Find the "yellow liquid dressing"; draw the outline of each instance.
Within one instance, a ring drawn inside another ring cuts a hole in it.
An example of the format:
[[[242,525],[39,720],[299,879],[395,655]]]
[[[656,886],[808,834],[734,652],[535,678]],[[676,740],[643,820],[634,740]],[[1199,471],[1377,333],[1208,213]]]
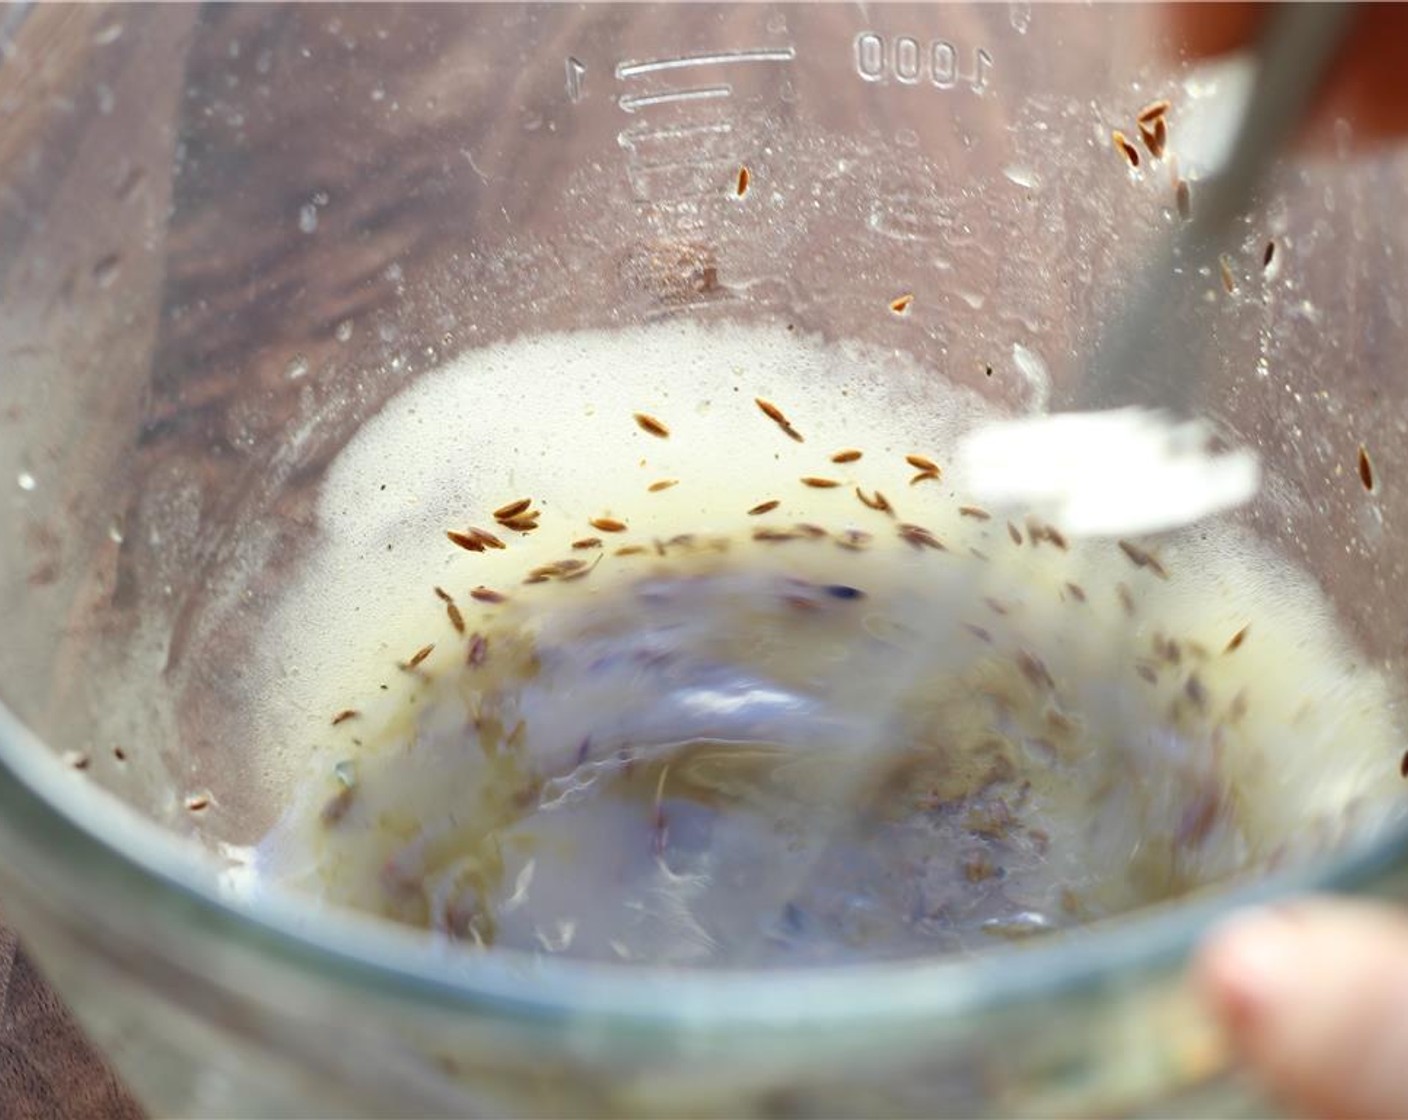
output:
[[[1394,810],[1399,749],[1387,682],[1357,662],[1317,587],[1243,533],[1213,522],[1153,542],[1068,541],[1058,527],[970,507],[948,456],[963,432],[992,416],[981,402],[893,354],[803,340],[785,330],[673,323],[628,331],[537,337],[467,354],[408,388],[362,428],[326,477],[319,513],[322,541],[270,624],[261,741],[283,743],[289,808],[258,854],[259,874],[478,947],[694,966],[831,962],[966,950],[1110,917],[1311,854],[1382,824]],[[518,531],[493,515],[521,498],[538,517]],[[445,536],[479,528],[504,544],[470,552]]]

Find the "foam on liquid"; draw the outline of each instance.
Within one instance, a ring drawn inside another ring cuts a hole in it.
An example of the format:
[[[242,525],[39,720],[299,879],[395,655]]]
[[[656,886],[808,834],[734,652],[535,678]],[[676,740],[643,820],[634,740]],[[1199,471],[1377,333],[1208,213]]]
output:
[[[1178,863],[1172,893],[1311,849],[1387,812],[1398,753],[1386,682],[1354,661],[1319,590],[1301,574],[1231,527],[1208,524],[1156,543],[1167,581],[1108,542],[1032,543],[1026,527],[962,514],[966,481],[947,458],[966,429],[991,417],[982,402],[895,355],[801,339],[782,328],[708,327],[685,321],[634,330],[537,337],[467,354],[411,386],[364,426],[327,475],[319,513],[322,541],[270,627],[260,741],[292,747],[277,762],[294,796],[262,858],[264,870],[340,901],[466,937],[444,908],[493,909],[499,942],[537,951],[696,963],[828,956],[833,941],[857,955],[935,951],[1111,914],[1158,899],[1127,875],[1129,867]],[[842,764],[776,771],[792,755],[854,759],[887,745],[893,708],[905,716],[912,766],[865,844],[843,833],[839,797],[869,786],[810,781]],[[464,669],[467,648],[431,587],[446,588],[498,657],[521,640],[521,673],[494,660],[476,681]],[[583,581],[522,586],[526,571],[569,555],[573,539],[603,536],[600,565]],[[923,525],[947,550],[914,549],[896,536],[896,520],[857,501],[854,486],[887,494],[904,522]],[[489,512],[517,497],[533,497],[542,528],[527,537],[498,530]],[[468,730],[489,690],[494,713],[525,720],[515,748]],[[474,524],[508,538],[507,550],[469,555],[443,535]],[[827,538],[754,543],[750,530],[803,522],[826,528]],[[610,656],[646,649],[666,670],[612,675]],[[409,895],[389,897],[386,872],[410,852],[419,863]],[[663,748],[625,768],[615,751],[646,727]],[[332,828],[319,815],[340,789],[354,770],[356,800]],[[793,443],[756,408],[755,396],[776,402],[806,440]],[[727,553],[653,544],[681,534],[734,541]],[[912,452],[942,463],[944,479],[910,486]],[[751,724],[698,708],[700,691],[732,700]],[[669,847],[654,820],[675,766]],[[635,412],[658,416],[672,433],[662,441],[636,427]],[[467,596],[476,585],[508,593],[509,604],[484,607]],[[626,534],[598,533],[587,521],[607,515],[629,523]],[[862,553],[836,547],[849,529],[874,535]],[[783,818],[796,856],[771,860]],[[414,673],[396,666],[430,642],[436,647]],[[755,770],[718,786],[719,766],[746,765]],[[806,488],[801,476],[838,478],[836,489]],[[832,584],[863,591],[858,602],[827,595]],[[860,462],[830,463],[841,448],[862,449]],[[762,518],[744,512],[770,498],[782,505]],[[333,728],[330,715],[349,707],[361,715]],[[645,556],[612,555],[631,543],[649,546]],[[766,909],[755,923],[727,910]]]

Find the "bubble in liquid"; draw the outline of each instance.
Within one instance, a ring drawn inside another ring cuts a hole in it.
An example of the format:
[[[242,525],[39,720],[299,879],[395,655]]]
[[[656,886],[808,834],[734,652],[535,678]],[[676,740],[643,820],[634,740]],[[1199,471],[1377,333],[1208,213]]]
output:
[[[334,331],[334,336],[337,341],[342,342],[346,342],[351,339],[353,332],[353,322],[349,319],[338,323]]]
[[[290,380],[296,380],[305,376],[310,371],[310,364],[307,358],[301,353],[293,356],[285,368],[285,376]]]
[[[31,492],[35,490],[37,486],[37,480],[29,471],[20,471],[17,477],[17,484],[22,491]]]
[[[300,231],[306,234],[311,234],[316,231],[318,224],[318,218],[316,206],[312,202],[302,205],[299,212],[298,223]]]

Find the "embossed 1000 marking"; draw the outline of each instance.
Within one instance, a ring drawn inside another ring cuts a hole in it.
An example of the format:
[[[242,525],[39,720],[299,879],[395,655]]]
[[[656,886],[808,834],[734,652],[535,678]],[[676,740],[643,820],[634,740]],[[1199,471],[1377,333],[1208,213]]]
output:
[[[907,85],[930,84],[940,89],[952,89],[962,85],[978,93],[986,89],[994,62],[990,53],[980,46],[971,52],[971,61],[961,56],[960,49],[950,42],[940,39],[923,42],[914,37],[905,35],[888,38],[875,32],[867,31],[857,35],[854,44],[855,71],[867,82],[893,81]]]

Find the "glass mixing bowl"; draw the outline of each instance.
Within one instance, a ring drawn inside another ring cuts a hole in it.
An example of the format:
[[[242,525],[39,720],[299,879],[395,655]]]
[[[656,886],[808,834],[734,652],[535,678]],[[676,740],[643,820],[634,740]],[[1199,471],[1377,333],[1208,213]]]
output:
[[[1159,56],[1157,12],[1150,7],[1011,5],[10,7],[0,18],[0,518],[0,827],[3,912],[144,1101],[160,1115],[1124,1114],[1229,1111],[1245,1099],[1181,978],[1191,946],[1217,915],[1245,900],[1310,888],[1395,893],[1403,873],[1402,834],[1265,882],[1058,940],[968,957],[798,973],[671,973],[451,954],[406,931],[241,888],[220,856],[267,829],[277,809],[237,721],[245,656],[285,575],[315,541],[313,507],[323,470],[359,425],[404,385],[459,351],[523,333],[631,325],[677,316],[745,322],[782,315],[801,331],[898,350],[1011,408],[1059,401],[1130,266],[1178,211],[1165,170],[1124,168],[1109,139],[1149,99],[1171,96],[1174,127],[1216,83]],[[1408,334],[1402,294],[1404,160],[1351,154],[1346,121],[1339,150],[1286,167],[1229,250],[1237,298],[1207,302],[1193,278],[1186,312],[1214,420],[1259,451],[1273,483],[1239,518],[1318,579],[1367,659],[1402,682],[1408,617],[1396,473],[1408,429],[1408,382],[1393,380]],[[919,292],[913,315],[875,314],[902,291]],[[1377,482],[1366,492],[1355,464],[1370,449]],[[751,206],[738,205],[737,176],[747,166]],[[1181,172],[1197,184],[1191,135]]]

